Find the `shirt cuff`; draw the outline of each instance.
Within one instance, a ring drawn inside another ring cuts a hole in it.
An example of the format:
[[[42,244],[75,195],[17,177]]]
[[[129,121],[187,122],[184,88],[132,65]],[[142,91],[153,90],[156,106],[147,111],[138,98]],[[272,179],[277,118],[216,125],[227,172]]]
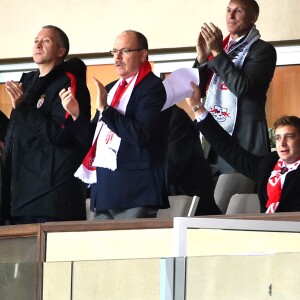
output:
[[[196,119],[197,122],[200,122],[204,120],[208,114],[208,111],[205,111],[199,115]]]

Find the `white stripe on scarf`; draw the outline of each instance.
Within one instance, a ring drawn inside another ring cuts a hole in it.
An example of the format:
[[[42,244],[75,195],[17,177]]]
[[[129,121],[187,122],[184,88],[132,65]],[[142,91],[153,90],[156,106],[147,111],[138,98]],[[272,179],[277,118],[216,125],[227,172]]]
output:
[[[96,127],[100,127],[96,150],[96,153],[94,161],[92,165],[95,167],[107,168],[111,170],[116,170],[117,166],[117,156],[121,141],[121,138],[116,134],[110,130],[104,122],[100,120]],[[138,72],[130,82],[120,100],[118,107],[114,107],[122,114],[125,115],[127,105],[133,90],[138,74]],[[112,87],[107,96],[107,103],[110,105],[117,89],[120,83],[121,79]],[[97,132],[97,128],[95,133]]]

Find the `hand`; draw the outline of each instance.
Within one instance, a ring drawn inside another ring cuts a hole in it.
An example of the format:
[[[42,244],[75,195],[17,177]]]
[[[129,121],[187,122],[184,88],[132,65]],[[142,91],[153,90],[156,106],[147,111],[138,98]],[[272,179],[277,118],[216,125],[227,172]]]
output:
[[[193,82],[191,82],[191,85],[194,91],[191,97],[192,98],[186,98],[186,101],[188,105],[194,113],[196,117],[205,111],[205,109],[202,103],[201,102],[201,95],[200,88]],[[199,107],[198,109],[194,111],[195,107],[199,106],[197,107]]]
[[[11,99],[11,103],[14,110],[22,101],[23,103],[24,95],[22,87],[22,83],[16,83],[13,81],[9,81],[5,83],[6,87],[6,90],[9,95]]]
[[[93,78],[93,79],[95,83],[97,89],[98,95],[97,93],[96,103],[97,109],[101,112],[104,110],[107,105],[107,92],[104,86],[99,80],[94,77]]]
[[[67,112],[71,115],[74,121],[78,118],[80,111],[78,102],[72,92],[70,87],[66,90],[65,88],[60,91],[59,95],[61,99],[62,103],[62,105]]]
[[[222,31],[212,23],[211,22],[209,27],[205,22],[201,28],[201,32],[200,33],[205,41],[207,48],[210,50],[214,57],[218,55],[219,53],[223,51],[223,47],[222,43],[223,39]]]
[[[200,31],[198,38],[196,47],[197,55],[197,60],[200,65],[208,61],[208,58],[211,53],[210,49],[208,48],[204,38],[202,35],[202,34]]]

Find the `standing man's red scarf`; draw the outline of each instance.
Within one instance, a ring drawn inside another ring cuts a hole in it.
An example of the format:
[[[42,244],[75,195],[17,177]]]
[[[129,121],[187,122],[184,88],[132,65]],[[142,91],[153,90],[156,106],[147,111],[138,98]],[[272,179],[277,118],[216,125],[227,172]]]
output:
[[[95,134],[92,146],[87,154],[78,170],[76,172],[74,176],[89,184],[96,183],[97,179],[96,178],[96,166],[92,165],[95,159],[98,139],[99,135],[99,131],[96,131]],[[142,64],[140,68],[135,82],[134,87],[138,85],[151,71],[151,64],[147,61]],[[117,109],[120,102],[121,101],[125,91],[130,85],[132,81],[127,84],[127,85],[123,91],[120,94],[117,89],[111,103],[107,103]],[[117,84],[120,85],[120,79]]]

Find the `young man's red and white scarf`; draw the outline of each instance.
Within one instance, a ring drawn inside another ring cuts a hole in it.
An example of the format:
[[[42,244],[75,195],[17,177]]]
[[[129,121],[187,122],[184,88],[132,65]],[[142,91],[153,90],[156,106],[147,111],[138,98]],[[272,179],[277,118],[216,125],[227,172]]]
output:
[[[117,156],[121,140],[115,133],[111,131],[103,121],[99,120],[95,132],[92,146],[74,176],[80,178],[84,183],[92,184],[97,182],[96,171],[96,167],[100,167],[107,168],[114,171],[117,167]],[[107,96],[107,101],[108,105],[112,105],[112,102],[118,103],[114,108],[124,115],[125,115],[127,105],[132,93],[134,87],[148,75],[151,71],[151,65],[147,60],[140,68],[139,72],[133,77],[127,85],[124,92],[120,95],[120,99],[115,99],[114,97],[122,79],[119,79],[109,92]]]
[[[211,79],[208,90],[205,102],[205,107],[214,117],[223,128],[230,134],[232,134],[234,129],[237,113],[237,103],[238,99],[227,87],[219,76],[215,72]],[[259,32],[254,25],[249,33],[244,40],[231,48],[225,45],[224,49],[227,53],[227,54],[234,64],[236,68],[241,69],[245,59],[247,55],[252,44],[260,38]],[[223,44],[228,45],[230,35],[224,39]]]
[[[295,163],[288,165],[284,163],[281,159],[279,159],[274,168],[268,181],[267,187],[268,201],[266,205],[267,209],[266,213],[272,213],[276,212],[276,210],[279,204],[281,196],[282,190],[285,180],[287,174],[292,171],[297,169],[300,163],[300,157]]]

